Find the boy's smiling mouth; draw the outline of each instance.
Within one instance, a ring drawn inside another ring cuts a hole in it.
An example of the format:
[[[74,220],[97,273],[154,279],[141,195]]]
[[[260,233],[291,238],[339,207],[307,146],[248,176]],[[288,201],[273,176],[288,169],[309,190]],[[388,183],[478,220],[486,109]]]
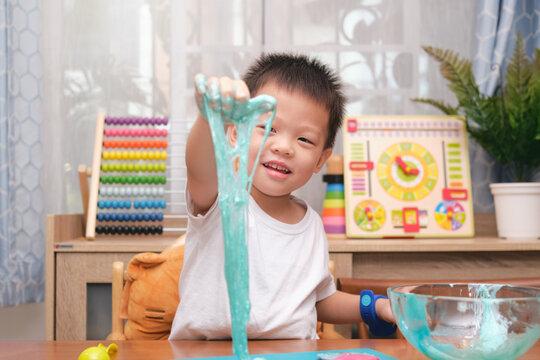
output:
[[[282,179],[286,177],[293,172],[287,167],[285,163],[271,160],[273,161],[263,162],[262,164],[267,170],[267,171],[271,176]]]

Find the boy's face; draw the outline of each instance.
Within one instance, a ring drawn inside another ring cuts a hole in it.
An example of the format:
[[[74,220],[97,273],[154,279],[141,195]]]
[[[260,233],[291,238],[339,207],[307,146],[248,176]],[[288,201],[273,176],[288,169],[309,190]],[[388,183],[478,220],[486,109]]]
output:
[[[260,156],[258,163],[254,164],[255,158],[264,136],[264,120],[254,130],[250,145],[249,155],[250,171],[256,167],[253,183],[254,192],[269,196],[284,196],[301,187],[310,179],[313,174],[319,171],[332,152],[332,149],[324,149],[328,130],[329,113],[323,105],[317,103],[300,92],[291,92],[272,83],[267,83],[257,93],[273,96],[277,101],[277,109],[271,132],[268,137]]]

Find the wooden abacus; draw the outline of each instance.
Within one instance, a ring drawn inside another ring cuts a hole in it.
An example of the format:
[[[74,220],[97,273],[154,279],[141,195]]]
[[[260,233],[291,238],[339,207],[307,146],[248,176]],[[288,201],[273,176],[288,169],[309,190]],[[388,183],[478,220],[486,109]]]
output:
[[[168,118],[116,117],[107,117],[100,113],[97,119],[92,167],[91,171],[80,168],[79,173],[91,174],[89,190],[85,191],[85,186],[81,180],[81,191],[83,195],[83,207],[87,204],[86,221],[86,239],[95,239],[96,235],[161,235],[166,232],[181,234],[186,229],[181,227],[169,227],[174,221],[165,223],[165,219],[180,219],[185,217],[165,213],[173,202],[165,200],[173,191],[164,187],[171,182],[166,172],[172,168],[170,161],[168,135]],[[85,200],[85,192],[89,193],[87,202]]]

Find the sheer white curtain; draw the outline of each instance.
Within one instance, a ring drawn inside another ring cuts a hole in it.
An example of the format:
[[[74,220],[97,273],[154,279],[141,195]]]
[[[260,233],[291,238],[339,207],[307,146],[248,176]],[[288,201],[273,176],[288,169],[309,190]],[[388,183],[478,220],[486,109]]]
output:
[[[474,2],[467,0],[377,0],[363,1],[287,0],[231,1],[209,0],[127,0],[107,1],[64,0],[43,3],[44,27],[44,89],[46,129],[44,136],[47,152],[44,177],[48,191],[46,195],[49,212],[81,212],[76,173],[78,163],[90,164],[96,114],[100,109],[111,115],[171,115],[174,141],[178,145],[171,149],[179,155],[173,161],[183,166],[183,140],[196,111],[192,93],[191,78],[198,72],[239,77],[260,51],[290,51],[306,53],[318,57],[336,69],[342,76],[350,102],[348,106],[348,114],[406,114],[431,112],[430,108],[417,106],[408,99],[419,96],[427,96],[453,100],[434,63],[423,54],[420,46],[426,44],[453,49],[470,57],[474,24]],[[297,193],[319,210],[325,187],[319,174]],[[180,190],[185,189],[180,168],[174,175],[178,180],[171,185]],[[342,152],[339,139],[335,152]]]
[[[64,0],[43,2],[43,37],[42,46],[44,66],[44,88],[46,129],[43,135],[47,152],[45,171],[47,209],[49,213],[82,212],[77,175],[78,164],[90,165],[93,149],[95,120],[99,111],[115,116],[161,116],[169,114],[170,94],[170,1],[125,0],[105,1]]]
[[[341,1],[307,0],[289,1],[267,1],[265,15],[265,48],[271,50],[292,50],[316,55],[336,69],[342,77],[349,101],[347,109],[349,115],[370,114],[412,114],[433,113],[432,109],[414,104],[409,98],[421,96],[441,98],[453,103],[453,97],[448,91],[435,63],[429,59],[420,47],[427,44],[439,47],[451,48],[468,57],[471,52],[472,33],[474,26],[474,2],[466,0],[451,1],[435,0],[404,0]],[[325,187],[320,173],[298,192],[301,198],[306,198],[318,210],[321,206]],[[339,139],[334,152],[342,153],[341,139]]]
[[[44,231],[43,226],[44,211],[43,192],[44,188],[39,176],[43,166],[43,145],[39,135],[44,126],[41,110],[42,101],[41,82],[43,74],[39,46],[41,25],[40,20],[40,0],[0,0],[0,7],[0,307],[29,302],[38,302],[43,300]]]

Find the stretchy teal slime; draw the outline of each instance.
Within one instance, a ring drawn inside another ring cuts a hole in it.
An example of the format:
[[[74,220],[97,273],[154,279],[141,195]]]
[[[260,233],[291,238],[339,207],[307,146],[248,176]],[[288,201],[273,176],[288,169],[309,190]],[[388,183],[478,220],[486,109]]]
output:
[[[225,260],[225,274],[231,311],[233,351],[241,359],[249,359],[247,344],[246,326],[249,319],[250,305],[249,301],[248,260],[246,237],[247,207],[255,166],[252,172],[248,174],[248,163],[249,145],[252,132],[263,114],[270,113],[265,125],[265,134],[254,163],[258,163],[259,155],[270,132],[272,121],[275,115],[276,101],[273,97],[262,95],[242,103],[230,98],[222,99],[217,83],[211,83],[207,89],[206,80],[203,75],[197,75],[195,80],[199,93],[202,94],[201,109],[202,115],[207,119],[210,126],[215,155],[218,181],[218,199],[222,220],[222,226],[224,238]],[[231,144],[226,135],[225,129],[228,124],[236,127],[237,139],[235,144]]]

